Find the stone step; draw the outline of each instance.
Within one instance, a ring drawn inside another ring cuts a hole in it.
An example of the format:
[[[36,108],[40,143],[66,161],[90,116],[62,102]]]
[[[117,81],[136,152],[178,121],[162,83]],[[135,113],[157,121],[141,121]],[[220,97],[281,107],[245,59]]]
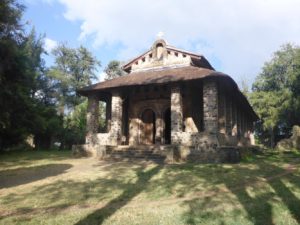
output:
[[[136,147],[121,147],[117,146],[119,147],[111,147],[106,150],[106,155],[105,159],[110,160],[123,160],[138,159],[142,159],[160,162],[164,161],[166,157],[165,156],[161,154],[161,150],[157,149],[153,148],[155,147],[150,148],[148,147],[149,146],[140,148],[140,146]]]
[[[154,158],[165,157],[165,156],[158,154],[137,154],[125,152],[122,153],[112,152],[111,153],[107,153],[107,155],[112,156],[128,157],[137,157],[141,158],[146,157],[150,157]]]

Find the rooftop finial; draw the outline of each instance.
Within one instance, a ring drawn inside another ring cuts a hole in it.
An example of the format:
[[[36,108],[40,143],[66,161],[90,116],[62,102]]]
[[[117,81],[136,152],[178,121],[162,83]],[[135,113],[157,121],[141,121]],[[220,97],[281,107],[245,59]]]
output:
[[[161,30],[160,32],[158,32],[157,36],[157,40],[162,39],[163,39],[164,34]]]

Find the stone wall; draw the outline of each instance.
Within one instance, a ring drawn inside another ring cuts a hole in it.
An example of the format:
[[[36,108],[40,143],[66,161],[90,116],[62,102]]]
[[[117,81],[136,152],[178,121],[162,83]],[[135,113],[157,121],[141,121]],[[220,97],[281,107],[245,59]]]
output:
[[[174,144],[178,144],[179,139],[177,138],[176,137],[175,133],[179,133],[182,132],[183,124],[183,113],[182,100],[181,91],[179,86],[175,86],[171,88],[171,143]]]
[[[97,97],[95,96],[89,96],[88,101],[87,111],[86,126],[87,131],[86,138],[86,144],[96,144],[98,140],[97,139],[95,135],[98,131],[99,123],[98,119],[99,117],[99,101]]]
[[[122,134],[122,99],[120,93],[116,92],[115,91],[112,95],[111,106],[112,110],[111,115],[111,129],[110,131],[111,145],[117,145],[121,144]]]
[[[226,110],[225,94],[223,88],[220,87],[220,85],[219,85],[219,89],[218,94],[219,98],[218,105],[218,119],[219,133],[225,134],[226,132],[226,113],[225,108]]]
[[[218,89],[216,81],[206,80],[204,80],[203,85],[203,110],[204,114],[203,117],[204,125],[204,129],[205,131],[210,133],[215,134],[218,132]]]
[[[172,132],[172,141],[176,143],[177,144],[187,146],[193,146],[199,148],[204,148],[208,146],[206,145],[212,145],[216,146],[218,145],[218,141],[217,136],[206,132],[197,133],[181,132]]]

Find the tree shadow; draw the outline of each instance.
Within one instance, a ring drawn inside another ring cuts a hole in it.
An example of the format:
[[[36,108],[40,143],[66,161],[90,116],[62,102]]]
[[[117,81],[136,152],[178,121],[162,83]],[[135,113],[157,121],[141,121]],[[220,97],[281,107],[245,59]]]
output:
[[[102,224],[104,221],[106,219],[113,215],[118,210],[123,207],[131,200],[140,193],[142,192],[149,181],[153,176],[159,172],[162,167],[158,165],[147,171],[138,171],[137,174],[137,181],[134,183],[128,184],[126,189],[123,192],[123,193],[116,198],[107,203],[104,207],[95,211],[86,217],[77,222],[76,225],[95,225]]]
[[[49,161],[53,161],[64,160],[72,158],[71,153],[71,151],[45,150],[18,150],[20,151],[2,152],[0,150],[0,169],[3,168],[8,168],[18,166],[22,166],[31,165],[34,161],[47,159]]]
[[[269,183],[275,191],[277,195],[287,207],[295,220],[296,220],[299,225],[300,223],[300,199],[297,197],[295,195],[286,185],[283,181],[282,179],[276,179],[273,181],[269,182]],[[292,183],[299,188],[300,188],[300,177],[293,174],[289,174],[283,177],[283,178],[291,183]]]
[[[198,224],[206,217],[212,220],[217,217],[218,223],[230,220],[225,217],[222,210],[208,210],[211,209],[215,209],[219,204],[233,198],[228,195],[232,193],[237,199],[246,213],[247,219],[256,225],[263,225],[274,224],[274,216],[272,213],[274,205],[280,199],[287,208],[291,216],[296,222],[300,224],[300,199],[295,195],[290,187],[286,185],[286,182],[293,184],[295,188],[300,189],[300,177],[291,171],[289,172],[282,167],[275,164],[279,162],[284,160],[277,159],[273,159],[269,162],[264,160],[255,163],[256,167],[255,169],[242,165],[242,167],[236,166],[232,167],[231,171],[227,179],[222,178],[222,174],[217,178],[213,176],[204,176],[200,173],[198,175],[205,179],[208,183],[217,185],[218,184],[225,185],[229,193],[217,193],[216,195],[203,199],[195,199],[183,202],[189,207],[189,211],[183,215],[183,216],[188,224]],[[231,216],[234,216],[234,211],[240,211],[236,215],[242,215],[238,205],[236,209],[232,209]],[[244,180],[236,181],[241,178],[243,174],[247,174]],[[288,163],[293,160],[288,159]],[[233,179],[237,183],[234,185]],[[235,203],[232,201],[231,205]],[[228,199],[224,196],[228,196]],[[263,186],[258,185],[259,183]]]
[[[6,170],[0,171],[0,189],[13,187],[29,183],[39,180],[41,180],[49,177],[56,176],[65,172],[73,166],[70,164],[45,164],[47,165],[43,165],[31,167],[26,167],[15,169]]]

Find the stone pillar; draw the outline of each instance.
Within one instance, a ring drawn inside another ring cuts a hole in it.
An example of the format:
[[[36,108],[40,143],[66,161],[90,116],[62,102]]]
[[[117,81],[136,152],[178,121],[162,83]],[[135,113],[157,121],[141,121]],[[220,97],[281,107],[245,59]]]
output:
[[[171,88],[171,140],[172,144],[176,144],[175,143],[179,144],[179,139],[176,134],[179,132],[182,132],[183,126],[183,113],[182,100],[181,91],[179,86],[175,86]]]
[[[241,136],[241,110],[239,109],[237,109],[237,132],[238,136]]]
[[[87,116],[86,121],[86,128],[87,132],[86,137],[86,144],[90,144],[93,145],[97,144],[96,135],[98,131],[99,123],[99,101],[97,97],[95,96],[88,96]]]
[[[156,120],[155,123],[156,128],[155,139],[155,143],[157,144],[161,144],[163,139],[163,121],[162,116],[161,114],[157,114]]]
[[[112,108],[111,102],[111,98],[109,98],[106,102],[106,132],[108,132],[109,133],[111,129],[111,106]]]
[[[219,131],[220,133],[225,134],[226,132],[226,118],[225,101],[225,95],[224,91],[219,90],[219,98],[218,111],[218,115]]]
[[[122,134],[122,99],[119,92],[115,92],[112,94],[111,107],[111,111],[112,109],[111,116],[111,128],[110,132],[111,142],[112,145],[117,145],[121,144]]]
[[[241,136],[244,137],[245,129],[244,118],[244,114],[242,110],[241,115]]]
[[[208,81],[204,80],[203,85],[203,110],[204,114],[203,116],[204,126],[204,130],[207,132],[211,133],[216,134],[218,129],[218,90],[217,83],[214,81]]]
[[[232,101],[230,97],[231,96],[226,96],[226,134],[231,135],[232,129]]]
[[[238,130],[237,125],[237,105],[234,101],[232,104],[232,134],[233,136],[237,136],[237,128]]]

